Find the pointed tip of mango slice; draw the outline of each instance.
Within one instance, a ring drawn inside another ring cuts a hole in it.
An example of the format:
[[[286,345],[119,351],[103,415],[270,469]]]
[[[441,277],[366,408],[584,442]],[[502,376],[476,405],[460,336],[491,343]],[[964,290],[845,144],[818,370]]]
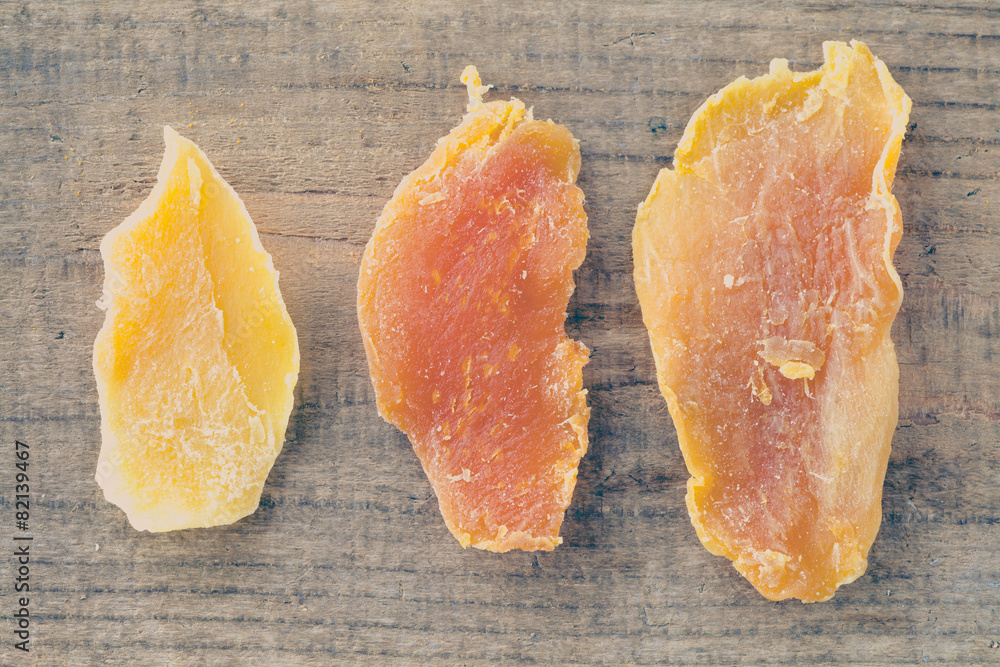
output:
[[[901,119],[900,136],[905,129],[905,123],[911,108],[911,102],[902,89],[892,78],[883,62],[874,55],[864,43],[854,40],[849,43],[835,41],[823,42],[824,62],[820,68],[806,72],[794,72],[789,68],[787,59],[777,58],[771,61],[768,73],[751,79],[742,76],[709,97],[693,115],[686,127],[674,155],[673,171],[684,172],[693,170],[696,162],[716,147],[725,136],[715,137],[720,122],[725,122],[727,109],[745,107],[752,99],[760,103],[764,112],[779,113],[782,107],[781,102],[793,98],[806,100],[805,108],[800,112],[799,121],[806,121],[822,104],[824,96],[837,97],[843,96],[851,76],[858,68],[874,68],[878,73],[885,97],[896,119]]]
[[[483,95],[493,87],[490,85],[483,85],[480,76],[476,67],[472,65],[468,65],[464,70],[461,76],[461,80],[467,87],[469,102],[467,106],[467,111],[471,112],[484,106],[483,99]]]

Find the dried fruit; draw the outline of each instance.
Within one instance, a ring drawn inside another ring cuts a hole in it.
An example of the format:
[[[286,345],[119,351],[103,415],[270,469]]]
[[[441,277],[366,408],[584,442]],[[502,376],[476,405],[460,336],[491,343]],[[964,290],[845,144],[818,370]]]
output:
[[[135,529],[161,531],[228,524],[255,511],[265,479],[281,448],[292,404],[299,362],[296,334],[278,289],[278,275],[242,202],[195,144],[165,126],[166,149],[154,190],[136,211],[104,238],[100,247],[105,263],[104,298],[97,304],[108,313],[95,343],[94,360],[102,418],[102,445],[96,478],[109,501],[123,508]]]
[[[902,297],[902,284],[890,261],[902,233],[901,215],[891,187],[911,102],[864,44],[825,43],[825,66],[809,73],[790,73],[785,60],[773,60],[769,74],[750,81],[740,78],[709,99],[690,121],[674,157],[674,168],[661,171],[647,200],[640,206],[633,237],[636,286],[656,360],[659,385],[669,405],[689,472],[687,504],[696,531],[709,552],[727,556],[766,598],[820,601],[862,574],[881,519],[881,490],[897,415],[898,370],[889,331]]]
[[[534,121],[520,100],[484,104],[478,72],[470,66],[463,75],[471,98],[464,121],[441,141],[425,164],[404,179],[383,211],[364,255],[358,287],[358,315],[381,416],[406,432],[436,492],[446,524],[462,545],[495,551],[552,549],[561,542],[558,532],[574,488],[579,460],[586,450],[588,411],[581,370],[590,353],[583,345],[565,337],[566,303],[574,289],[572,273],[584,259],[587,232],[582,193],[574,184],[581,158],[571,132],[551,122]]]

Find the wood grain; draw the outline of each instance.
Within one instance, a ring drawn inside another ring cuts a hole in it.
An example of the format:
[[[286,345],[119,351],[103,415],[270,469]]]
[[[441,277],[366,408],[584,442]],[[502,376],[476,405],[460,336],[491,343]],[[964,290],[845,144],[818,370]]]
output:
[[[1000,377],[991,364],[1000,351],[1000,113],[1000,11],[995,2],[619,3],[275,3],[247,0],[236,3],[1,3],[0,8],[0,438],[0,540],[12,545],[13,439],[32,444],[34,555],[32,655],[37,664],[484,664],[489,662],[561,664],[998,662],[1000,621]],[[865,40],[915,102],[895,186],[906,228],[895,259],[907,292],[894,332],[901,366],[901,417],[885,486],[884,519],[867,574],[823,604],[769,603],[727,564],[700,547],[684,508],[685,470],[654,370],[631,279],[630,235],[637,205],[670,157],[689,117],[706,97],[740,75],[759,76],[773,57],[787,57],[795,70],[819,65],[823,39]],[[497,555],[461,549],[444,528],[431,490],[405,437],[377,416],[355,315],[355,284],[362,248],[394,187],[460,119],[466,100],[459,73],[475,63],[498,97],[515,96],[572,130],[581,143],[591,238],[567,328],[594,351],[584,376],[592,407],[591,442],[556,552]],[[103,277],[98,242],[150,192],[162,153],[161,125],[167,123],[198,142],[246,203],[281,274],[281,288],[300,337],[302,371],[287,440],[256,514],[229,527],[158,535],[137,534],[92,480],[101,436],[90,349],[104,316],[95,308]],[[4,615],[14,608],[10,557],[2,557],[0,575]],[[22,662],[6,624],[0,627],[0,663]]]

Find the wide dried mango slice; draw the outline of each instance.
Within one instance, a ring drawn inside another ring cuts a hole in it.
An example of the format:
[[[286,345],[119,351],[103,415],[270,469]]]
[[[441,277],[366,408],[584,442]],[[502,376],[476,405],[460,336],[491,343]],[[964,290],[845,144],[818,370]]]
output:
[[[825,43],[825,65],[810,73],[792,73],[784,60],[773,60],[769,74],[753,80],[741,78],[708,99],[691,120],[675,154],[673,169],[661,171],[646,201],[640,206],[633,235],[636,287],[655,356],[659,386],[668,403],[689,472],[687,503],[693,525],[709,552],[726,556],[766,598],[821,601],[862,574],[881,520],[881,491],[897,416],[898,368],[889,330],[902,300],[902,286],[891,259],[902,232],[901,214],[891,188],[911,101],[864,44]]]
[[[441,140],[427,162],[403,180],[380,216],[362,262],[358,291],[359,318],[380,414],[408,436],[437,495],[445,523],[462,545],[500,552],[513,549],[550,550],[560,543],[559,530],[575,485],[578,463],[587,448],[588,409],[581,375],[590,351],[564,334],[567,305],[574,288],[573,272],[584,259],[588,234],[581,190],[574,185],[581,161],[576,141],[567,129],[552,122],[535,121],[519,99],[483,104],[480,76],[472,66],[462,75],[470,94],[469,112],[459,126]]]
[[[108,315],[95,343],[94,360],[102,419],[102,445],[96,478],[108,500],[122,508],[136,530],[163,531],[228,524],[255,511],[265,479],[283,444],[299,367],[297,336],[278,289],[278,275],[241,200],[194,143],[165,127],[166,150],[153,191],[138,209],[103,239],[101,249],[105,264],[104,296],[98,304]]]

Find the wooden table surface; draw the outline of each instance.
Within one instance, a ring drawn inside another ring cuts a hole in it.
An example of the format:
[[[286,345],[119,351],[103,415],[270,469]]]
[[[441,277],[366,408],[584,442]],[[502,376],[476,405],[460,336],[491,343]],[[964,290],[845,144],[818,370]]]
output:
[[[246,0],[217,7],[205,2],[1,3],[0,8],[0,428],[0,592],[0,663],[230,665],[558,663],[562,664],[1000,662],[1000,380],[992,361],[1000,352],[1000,6],[995,2],[756,3],[526,2],[272,3]],[[666,405],[655,386],[653,362],[632,282],[630,238],[636,207],[671,156],[690,114],[711,94],[740,75],[762,75],[772,57],[786,57],[794,69],[814,69],[825,39],[864,40],[912,98],[914,106],[895,185],[906,231],[894,259],[907,292],[893,332],[901,366],[900,417],[884,490],[884,519],[866,574],[825,603],[767,602],[725,560],[702,549],[684,509],[685,470]],[[495,99],[513,95],[571,129],[580,142],[591,238],[566,326],[594,352],[583,377],[592,409],[590,445],[562,531],[565,543],[553,552],[496,554],[461,549],[440,518],[434,495],[404,435],[377,416],[354,309],[359,259],[378,214],[401,178],[419,165],[464,112],[466,93],[458,78],[466,64],[477,64]],[[244,200],[281,275],[281,289],[300,338],[301,372],[284,450],[269,476],[258,512],[232,526],[155,535],[135,532],[92,480],[100,447],[99,414],[90,350],[105,315],[95,307],[104,277],[98,242],[150,193],[162,154],[163,123],[196,140]],[[14,439],[31,445],[31,654],[13,649]]]

